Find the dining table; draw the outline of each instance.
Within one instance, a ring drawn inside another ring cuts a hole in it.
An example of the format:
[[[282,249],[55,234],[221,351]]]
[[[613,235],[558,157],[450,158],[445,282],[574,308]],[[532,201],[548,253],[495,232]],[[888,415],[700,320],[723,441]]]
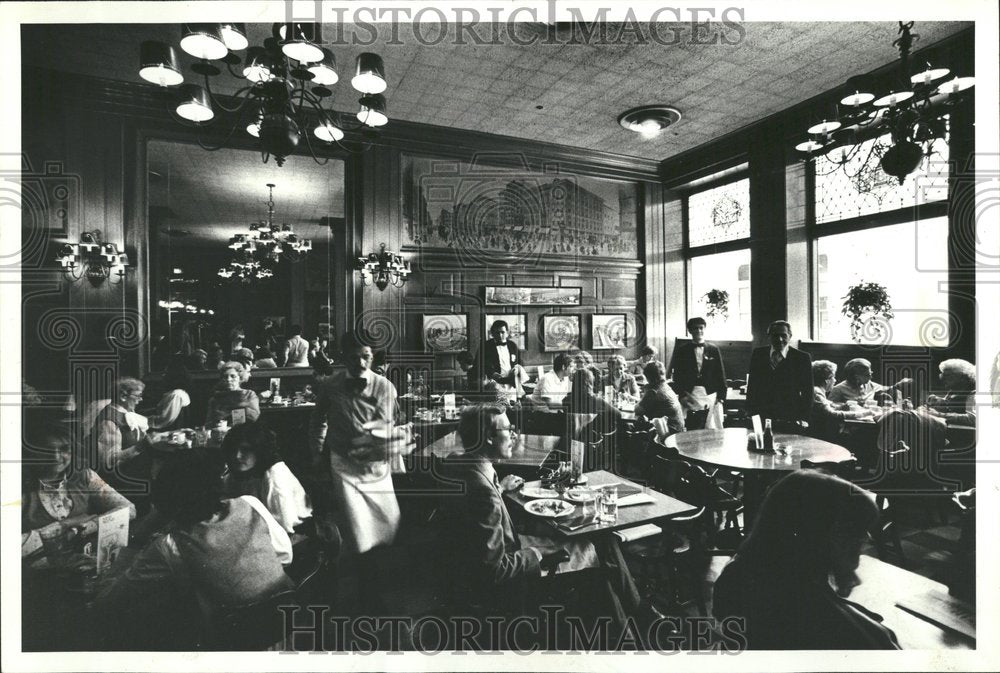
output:
[[[697,507],[604,470],[598,470],[585,473],[585,488],[594,489],[604,486],[617,485],[620,493],[627,492],[644,496],[639,504],[623,505],[620,496],[617,520],[606,524],[597,520],[594,503],[575,502],[560,496],[575,507],[573,512],[563,517],[541,519],[551,531],[568,538],[579,538],[610,533],[651,523],[660,522],[695,512]],[[525,495],[525,491],[540,487],[541,481],[531,481],[524,484],[521,488],[506,492],[505,497],[527,516],[532,516],[524,507],[535,498]]]
[[[775,452],[749,451],[748,446],[748,431],[743,428],[726,428],[696,430],[673,434],[665,440],[664,445],[675,449],[682,458],[712,469],[719,468],[740,473],[743,477],[744,528],[750,527],[768,487],[783,475],[801,468],[803,460],[813,463],[839,463],[852,459],[852,453],[842,446],[820,439],[792,433],[774,433]]]

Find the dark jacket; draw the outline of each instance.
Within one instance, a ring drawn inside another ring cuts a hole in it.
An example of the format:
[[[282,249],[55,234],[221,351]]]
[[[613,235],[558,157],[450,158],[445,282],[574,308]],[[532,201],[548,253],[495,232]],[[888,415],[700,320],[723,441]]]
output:
[[[675,389],[680,393],[690,393],[695,386],[703,386],[708,394],[716,393],[718,401],[725,401],[727,390],[724,365],[720,350],[717,346],[709,342],[704,343],[703,362],[701,372],[699,373],[695,356],[695,346],[693,342],[678,344],[673,357],[673,374],[672,379]]]
[[[770,361],[770,345],[754,349],[750,361],[747,391],[747,408],[750,415],[758,414],[763,418],[788,421],[808,421],[813,399],[813,387],[810,354],[789,346],[787,356],[776,368],[772,369]]]
[[[500,365],[496,342],[491,339],[486,342],[483,348],[483,377],[502,383],[513,386],[514,382],[513,369],[516,365],[521,364],[519,350],[516,344],[512,340],[508,339],[506,345],[510,353],[511,374],[510,372],[507,377],[500,379]]]

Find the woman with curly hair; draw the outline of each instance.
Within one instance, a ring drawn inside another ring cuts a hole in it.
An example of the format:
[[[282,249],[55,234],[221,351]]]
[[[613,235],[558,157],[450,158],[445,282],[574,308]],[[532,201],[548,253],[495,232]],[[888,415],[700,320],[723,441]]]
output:
[[[245,421],[249,422],[254,421],[260,416],[259,401],[255,392],[241,388],[242,384],[249,380],[249,372],[240,362],[230,361],[219,366],[221,381],[209,401],[206,415],[205,424],[209,426],[216,425],[222,421],[226,421],[234,426],[234,411],[241,410]]]

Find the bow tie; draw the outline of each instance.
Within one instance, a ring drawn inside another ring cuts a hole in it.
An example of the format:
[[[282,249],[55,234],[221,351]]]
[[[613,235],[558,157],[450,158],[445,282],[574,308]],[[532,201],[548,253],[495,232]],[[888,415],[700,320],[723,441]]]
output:
[[[703,349],[705,345],[704,343],[699,343],[701,344],[695,343],[697,344],[693,344],[694,348],[699,349]]]

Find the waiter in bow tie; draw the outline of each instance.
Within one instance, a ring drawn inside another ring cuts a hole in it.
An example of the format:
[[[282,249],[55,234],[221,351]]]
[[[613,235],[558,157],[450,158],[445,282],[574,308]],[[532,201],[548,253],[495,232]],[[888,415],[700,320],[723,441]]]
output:
[[[687,321],[686,328],[691,338],[690,342],[678,346],[673,359],[673,380],[686,416],[685,426],[687,430],[703,429],[707,426],[721,428],[724,417],[724,406],[727,390],[724,365],[720,350],[717,346],[705,340],[706,320],[701,317],[693,317]],[[714,418],[712,423],[708,423],[710,415]]]
[[[493,322],[490,328],[490,339],[484,347],[484,378],[499,384],[517,387],[518,383],[524,380],[523,368],[520,363],[520,354],[517,345],[509,339],[510,331],[509,326],[506,321],[498,320]]]

